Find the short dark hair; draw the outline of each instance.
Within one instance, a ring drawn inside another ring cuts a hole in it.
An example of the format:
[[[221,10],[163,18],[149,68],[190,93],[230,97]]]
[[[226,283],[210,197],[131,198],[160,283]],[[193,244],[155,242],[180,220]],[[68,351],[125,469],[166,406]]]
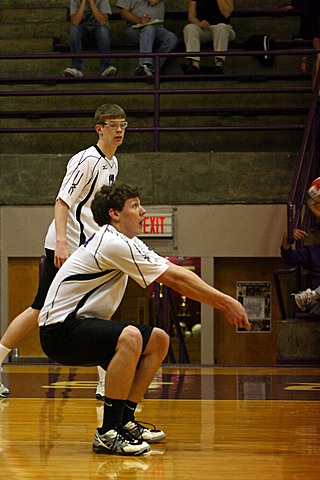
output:
[[[111,186],[103,185],[101,189],[95,195],[91,204],[91,208],[95,222],[100,226],[110,223],[110,219],[109,210],[112,209],[122,211],[126,200],[137,197],[140,197],[141,193],[140,187],[131,186],[127,184],[121,184],[113,183]]]
[[[96,125],[109,119],[117,119],[119,118],[124,119],[126,118],[126,114],[124,110],[119,105],[113,104],[103,104],[96,110],[94,118],[95,125]]]

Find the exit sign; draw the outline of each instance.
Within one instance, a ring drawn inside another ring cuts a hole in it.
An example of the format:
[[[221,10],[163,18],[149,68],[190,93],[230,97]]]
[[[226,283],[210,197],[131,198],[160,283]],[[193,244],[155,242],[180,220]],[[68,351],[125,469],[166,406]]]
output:
[[[174,216],[172,208],[168,209],[162,209],[162,210],[158,207],[146,207],[147,212],[144,218],[142,233],[138,236],[141,237],[148,238],[152,237],[165,238],[173,238],[174,222]]]

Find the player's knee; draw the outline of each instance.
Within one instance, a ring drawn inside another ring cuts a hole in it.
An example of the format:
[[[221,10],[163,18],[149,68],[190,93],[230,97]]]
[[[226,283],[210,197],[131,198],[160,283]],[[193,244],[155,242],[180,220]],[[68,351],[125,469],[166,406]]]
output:
[[[133,326],[129,325],[124,328],[118,340],[117,350],[122,349],[128,349],[134,354],[140,356],[142,349],[142,336],[140,330]]]
[[[152,343],[152,344],[157,351],[159,355],[159,356],[164,358],[167,354],[169,346],[170,340],[169,335],[162,329],[158,328],[154,328],[151,335],[150,339]]]

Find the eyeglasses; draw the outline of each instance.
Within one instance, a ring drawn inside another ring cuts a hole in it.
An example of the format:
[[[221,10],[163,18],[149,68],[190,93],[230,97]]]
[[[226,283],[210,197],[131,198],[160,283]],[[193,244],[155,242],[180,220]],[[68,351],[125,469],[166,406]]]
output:
[[[111,121],[113,120],[106,122],[98,122],[102,125],[104,125],[109,127],[113,130],[117,130],[118,128],[125,129],[127,128],[128,124],[128,122],[126,121]]]

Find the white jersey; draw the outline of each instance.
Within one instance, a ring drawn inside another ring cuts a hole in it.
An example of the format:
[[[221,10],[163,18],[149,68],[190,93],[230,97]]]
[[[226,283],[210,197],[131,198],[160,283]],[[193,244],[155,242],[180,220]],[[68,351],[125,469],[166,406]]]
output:
[[[38,321],[39,326],[49,325],[64,321],[69,316],[95,317],[109,320],[117,309],[123,297],[129,276],[144,288],[158,278],[168,267],[167,260],[150,250],[142,241],[135,237],[131,239],[120,233],[113,226],[105,225],[83,245],[74,252],[60,268],[51,285],[43,308],[40,313]]]
[[[94,220],[91,210],[91,203],[96,192],[100,190],[103,185],[110,185],[115,181],[118,171],[118,163],[117,159],[114,155],[111,160],[104,156],[103,152],[95,145],[77,153],[69,160],[66,173],[62,183],[57,197],[64,201],[69,206],[67,222],[67,247],[71,253],[77,249],[85,240],[91,237],[93,233],[97,231],[99,227]],[[53,220],[49,227],[45,241],[45,248],[55,250],[56,246],[56,238],[55,221]]]

